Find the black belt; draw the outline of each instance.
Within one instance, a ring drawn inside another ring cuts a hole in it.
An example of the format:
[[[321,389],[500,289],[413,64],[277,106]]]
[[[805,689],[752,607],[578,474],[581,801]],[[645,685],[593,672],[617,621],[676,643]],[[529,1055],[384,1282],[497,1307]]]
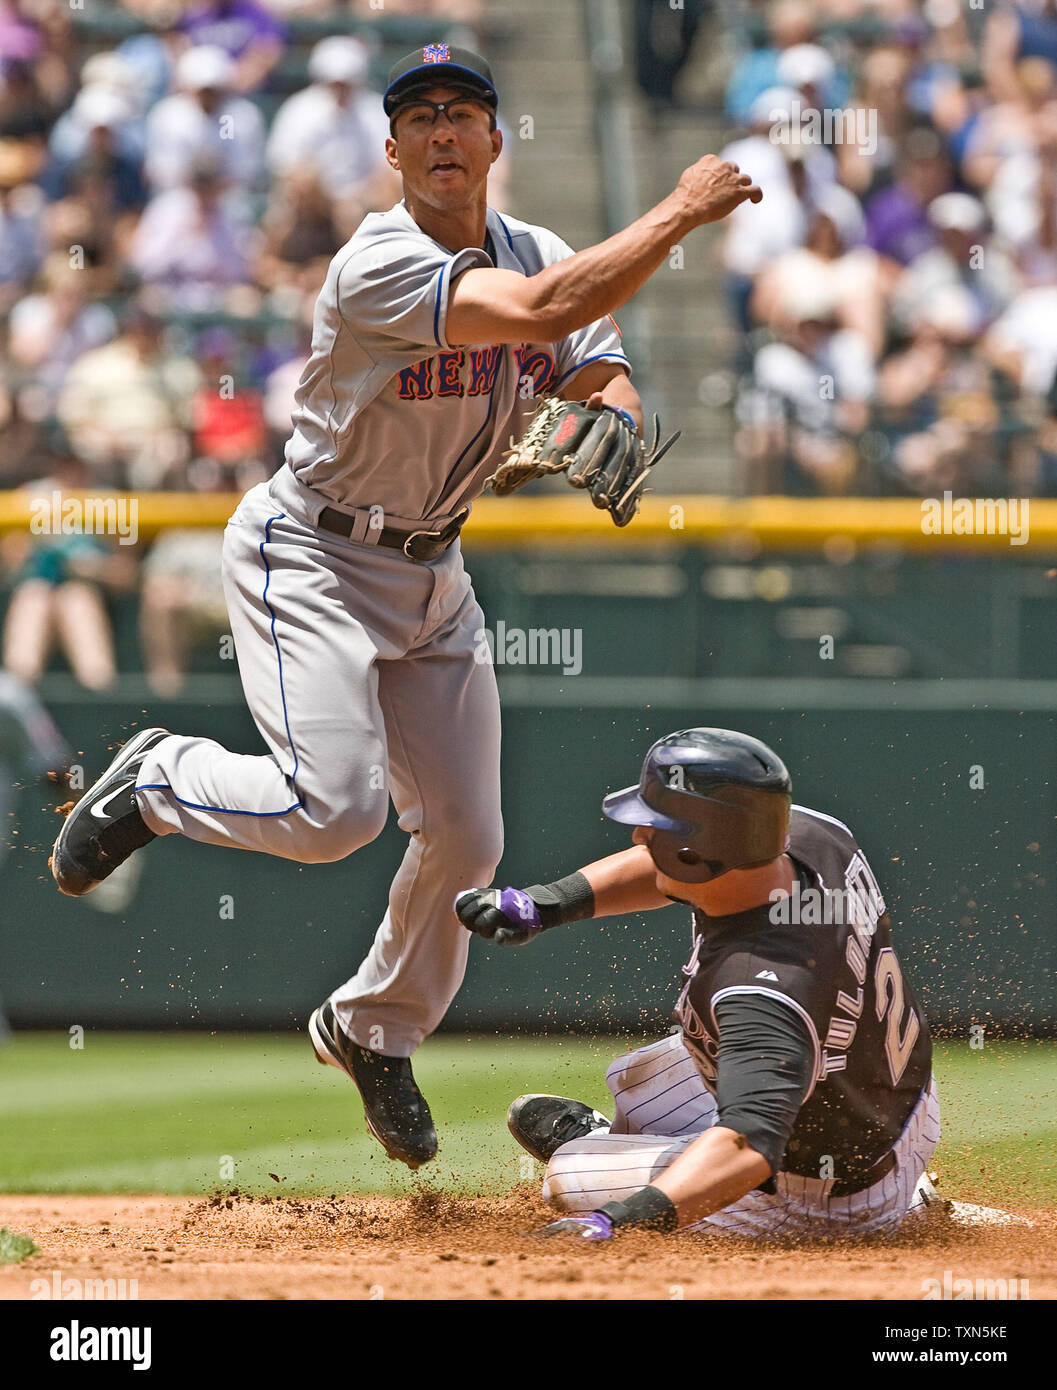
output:
[[[438,557],[457,539],[470,510],[466,507],[441,531],[422,530],[406,531],[384,526],[376,530],[376,544],[399,550],[409,558],[420,563],[430,561]],[[356,518],[331,507],[326,507],[320,513],[317,524],[322,528],[346,538],[350,538],[356,525]]]

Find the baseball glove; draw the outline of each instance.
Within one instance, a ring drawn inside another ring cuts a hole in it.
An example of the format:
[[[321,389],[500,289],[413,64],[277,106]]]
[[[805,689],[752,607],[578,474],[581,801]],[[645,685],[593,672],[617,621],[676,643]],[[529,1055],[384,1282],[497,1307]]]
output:
[[[514,441],[494,474],[485,481],[497,495],[508,495],[538,477],[563,471],[572,487],[588,490],[595,507],[608,510],[617,527],[626,526],[635,515],[649,472],[681,435],[678,431],[660,446],[660,420],[654,415],[654,440],[648,451],[627,413],[608,405],[596,410],[554,397],[545,399],[536,410],[521,441]]]

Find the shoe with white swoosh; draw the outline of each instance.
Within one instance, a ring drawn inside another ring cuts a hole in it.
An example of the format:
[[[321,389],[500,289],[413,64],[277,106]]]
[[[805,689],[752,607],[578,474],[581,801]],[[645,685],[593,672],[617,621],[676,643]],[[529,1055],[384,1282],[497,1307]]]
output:
[[[127,742],[103,774],[70,811],[57,837],[49,864],[55,881],[61,892],[70,896],[83,896],[94,888],[133,853],[156,837],[144,822],[135,798],[135,787],[139,771],[147,753],[170,734],[168,730],[156,727],[144,730]]]
[[[520,1096],[509,1107],[507,1121],[511,1134],[524,1149],[542,1163],[548,1163],[556,1150],[572,1140],[585,1138],[596,1130],[610,1128],[611,1122],[605,1115],[578,1101],[549,1094],[532,1093]]]

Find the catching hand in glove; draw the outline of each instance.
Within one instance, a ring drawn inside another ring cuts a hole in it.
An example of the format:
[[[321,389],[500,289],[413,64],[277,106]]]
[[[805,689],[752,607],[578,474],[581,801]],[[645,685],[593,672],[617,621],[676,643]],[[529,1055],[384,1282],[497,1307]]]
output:
[[[494,474],[487,481],[497,495],[509,495],[534,479],[547,474],[564,472],[571,486],[588,491],[595,506],[608,511],[617,527],[627,526],[635,514],[650,471],[679,437],[678,431],[661,445],[659,418],[654,417],[653,439],[648,451],[631,415],[616,405],[600,404],[600,393],[594,393],[584,405],[554,397],[544,399],[535,412],[522,439],[512,445]]]

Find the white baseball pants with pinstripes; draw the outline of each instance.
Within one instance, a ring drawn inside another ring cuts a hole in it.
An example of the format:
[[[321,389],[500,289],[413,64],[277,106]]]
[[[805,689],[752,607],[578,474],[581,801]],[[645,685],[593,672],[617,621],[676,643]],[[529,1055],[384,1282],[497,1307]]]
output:
[[[617,1059],[606,1074],[616,1104],[612,1126],[566,1144],[556,1151],[548,1166],[543,1187],[544,1198],[565,1212],[593,1211],[608,1201],[622,1200],[657,1177],[716,1121],[716,1104],[677,1033]],[[924,1214],[924,1205],[915,1191],[940,1137],[939,1109],[934,1078],[911,1114],[895,1146],[896,1168],[874,1186],[848,1196],[830,1197],[831,1181],[778,1173],[773,1196],[754,1189],[732,1205],[685,1229],[755,1237],[820,1236],[895,1230],[911,1213]]]

